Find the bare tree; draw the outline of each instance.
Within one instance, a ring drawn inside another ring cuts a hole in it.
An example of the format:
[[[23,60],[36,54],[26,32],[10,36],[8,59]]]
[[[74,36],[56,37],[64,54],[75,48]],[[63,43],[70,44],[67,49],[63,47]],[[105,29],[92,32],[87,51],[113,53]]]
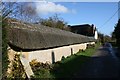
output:
[[[20,12],[19,13],[21,14],[19,14],[21,18],[21,20],[25,21],[26,22],[36,22],[35,19],[36,21],[38,17],[39,19],[39,17],[36,11],[36,6],[35,8],[34,3],[24,2],[26,3],[21,3],[20,6],[19,10]]]
[[[34,21],[38,19],[36,18],[40,18],[39,17],[36,11],[36,6],[35,8],[34,3],[30,2],[32,3],[28,2],[2,2],[0,6],[0,8],[2,11],[2,16],[3,20],[9,17],[12,18],[13,18],[27,22],[36,22]]]

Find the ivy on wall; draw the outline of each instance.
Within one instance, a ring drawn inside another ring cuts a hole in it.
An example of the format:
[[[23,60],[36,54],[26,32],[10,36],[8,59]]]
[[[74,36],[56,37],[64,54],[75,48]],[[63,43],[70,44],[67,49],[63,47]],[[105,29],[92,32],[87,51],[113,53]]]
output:
[[[9,61],[8,61],[7,48],[8,47],[7,44],[7,35],[6,26],[8,25],[6,20],[2,21],[2,77],[5,77],[6,76],[6,72],[8,67]]]
[[[7,32],[7,28],[9,25],[7,20],[3,20],[5,21],[2,21],[2,79],[5,80],[7,79],[5,78],[10,78],[8,79],[12,78],[10,79],[23,78],[27,78],[26,74],[25,73],[24,68],[20,60],[20,55],[16,54],[14,54],[14,60],[12,61],[11,62],[8,58],[8,48],[7,50],[8,46]],[[8,69],[12,70],[10,71],[12,72],[8,73]],[[9,66],[10,63],[11,63],[13,64]]]

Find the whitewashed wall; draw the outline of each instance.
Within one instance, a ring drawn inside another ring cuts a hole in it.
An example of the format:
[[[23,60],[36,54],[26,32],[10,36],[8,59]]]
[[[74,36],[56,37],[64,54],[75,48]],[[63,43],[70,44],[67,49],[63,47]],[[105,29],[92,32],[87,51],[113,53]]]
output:
[[[56,48],[44,50],[33,51],[25,53],[23,53],[24,56],[28,56],[26,57],[29,61],[29,62],[34,59],[38,59],[36,60],[44,63],[47,62],[48,62],[52,63],[58,61],[60,61],[63,55],[65,57],[72,55],[70,54],[75,54],[76,53],[80,50],[85,50],[87,48],[87,44],[89,43],[82,43],[84,44],[80,44],[65,46]]]
[[[34,73],[33,73],[31,68],[29,64],[29,61],[30,63],[33,59],[37,59],[37,61],[45,63],[47,62],[52,63],[58,61],[60,61],[62,58],[62,56],[66,57],[72,55],[70,54],[74,54],[76,53],[80,50],[85,50],[87,48],[87,44],[95,44],[95,42],[87,42],[89,43],[78,44],[66,46],[56,48],[44,50],[40,50],[28,52],[17,52],[13,50],[10,48],[8,51],[9,60],[11,61],[9,65],[9,66],[12,65],[12,61],[14,57],[14,54],[21,54],[20,58],[22,63],[24,66],[25,71],[28,77],[30,78],[31,75],[34,75]],[[8,70],[9,74],[11,72],[9,68]]]
[[[22,58],[24,58],[30,62],[31,61],[34,59],[38,59],[36,60],[44,63],[48,62],[52,63],[52,62],[60,61],[63,55],[65,57],[72,55],[70,54],[75,54],[76,53],[80,50],[85,50],[87,48],[87,44],[95,44],[95,42],[89,42],[87,43],[78,44],[66,46],[56,48],[44,50],[40,50],[27,52],[17,52],[11,49],[10,49],[8,54],[11,60],[13,60],[11,59],[15,56],[12,54],[19,53],[17,54],[22,53]],[[53,60],[54,57],[54,61]]]

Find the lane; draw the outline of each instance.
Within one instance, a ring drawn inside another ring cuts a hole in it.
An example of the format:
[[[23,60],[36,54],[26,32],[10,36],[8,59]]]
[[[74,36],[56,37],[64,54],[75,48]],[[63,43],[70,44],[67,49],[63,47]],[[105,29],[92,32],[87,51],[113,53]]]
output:
[[[119,61],[117,57],[116,57],[113,49],[108,47],[103,46],[105,47],[100,47],[95,53],[92,57],[90,57],[89,61],[87,63],[83,64],[81,69],[78,71],[74,77],[79,78],[119,78]]]

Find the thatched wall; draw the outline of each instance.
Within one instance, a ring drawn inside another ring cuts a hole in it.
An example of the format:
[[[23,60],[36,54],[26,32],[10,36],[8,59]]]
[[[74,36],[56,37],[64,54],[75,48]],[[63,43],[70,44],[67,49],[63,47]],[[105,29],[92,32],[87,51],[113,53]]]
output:
[[[93,38],[89,38],[85,36],[66,31],[55,28],[48,27],[38,24],[30,24],[17,22],[13,22],[7,27],[8,33],[8,40],[10,45],[18,48],[24,50],[32,50],[30,49],[34,50],[41,49],[50,48],[62,46],[67,45],[75,44],[79,43],[83,43],[93,41],[95,40]]]

